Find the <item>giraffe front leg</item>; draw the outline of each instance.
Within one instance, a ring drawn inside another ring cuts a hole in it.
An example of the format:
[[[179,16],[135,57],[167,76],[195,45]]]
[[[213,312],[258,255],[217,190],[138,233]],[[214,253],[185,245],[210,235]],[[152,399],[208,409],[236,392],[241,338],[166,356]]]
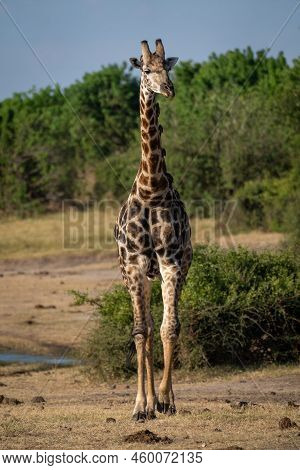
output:
[[[172,368],[175,349],[180,329],[180,325],[178,315],[178,301],[180,292],[181,280],[181,274],[175,266],[161,268],[161,272],[163,281],[162,286],[162,291],[164,307],[164,314],[160,332],[163,345],[164,357],[164,367],[163,376],[159,388],[157,409],[159,412],[166,413],[170,415],[176,413],[174,394],[172,384]]]
[[[163,339],[164,359],[164,370],[162,379],[159,388],[157,408],[158,411],[169,415],[176,413],[176,410],[174,396],[172,385],[172,366],[175,344],[167,339]]]
[[[129,270],[130,274],[128,278],[128,285],[133,305],[134,321],[133,335],[135,343],[137,355],[137,394],[132,418],[136,421],[144,421],[146,418],[146,404],[145,381],[145,371],[146,349],[147,331],[144,284],[144,274],[137,268],[131,266]]]

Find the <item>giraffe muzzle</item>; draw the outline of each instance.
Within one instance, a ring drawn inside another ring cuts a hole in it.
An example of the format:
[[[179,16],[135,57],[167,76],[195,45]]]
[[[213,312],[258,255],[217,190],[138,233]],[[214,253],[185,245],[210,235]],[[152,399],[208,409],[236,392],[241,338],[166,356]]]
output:
[[[172,84],[162,84],[160,90],[161,94],[169,98],[173,98],[175,95],[175,93],[174,88]]]

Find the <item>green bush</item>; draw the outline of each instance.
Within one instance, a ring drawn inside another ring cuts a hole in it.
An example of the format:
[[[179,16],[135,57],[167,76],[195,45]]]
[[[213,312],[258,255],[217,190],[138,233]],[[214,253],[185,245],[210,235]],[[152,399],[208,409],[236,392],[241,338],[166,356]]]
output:
[[[195,249],[194,259],[182,294],[180,313],[181,331],[176,358],[176,366],[190,370],[206,365],[229,364],[252,364],[266,362],[285,362],[298,360],[300,339],[299,318],[300,301],[299,280],[297,266],[288,254],[257,253],[240,248],[235,251],[227,251],[214,247],[199,247]],[[118,286],[106,293],[96,302],[96,327],[92,330],[85,347],[84,354],[96,372],[104,377],[121,375],[132,372],[132,364],[128,359],[130,355],[132,323],[132,310],[129,296],[124,287]],[[163,364],[161,343],[159,333],[163,308],[159,282],[153,282],[152,309],[155,325],[155,339],[154,362],[156,368],[161,368]],[[95,303],[84,294],[77,293],[77,301]]]
[[[285,221],[286,209],[289,204],[291,199],[290,186],[290,182],[288,176],[280,179],[273,179],[255,180],[246,182],[243,187],[236,192],[236,197],[238,201],[240,210],[236,216],[236,222],[240,228],[244,226],[252,229],[259,228],[267,230],[277,230],[282,231],[285,227]]]
[[[260,180],[252,180],[247,182],[235,193],[235,197],[238,202],[238,208],[231,222],[231,227],[234,231],[247,228],[255,229],[258,228],[271,231],[281,231],[289,233],[294,233],[299,227],[299,221],[297,217],[298,211],[299,191],[298,187],[299,175],[296,179],[296,170],[293,168],[287,175],[281,178],[268,178]]]
[[[278,362],[296,360],[299,356],[299,309],[300,305],[299,276],[297,265],[287,253],[276,254],[268,253],[259,254],[240,248],[235,251],[227,251],[216,248],[199,247],[195,252],[194,261],[191,267],[187,284],[183,292],[182,301],[181,318],[183,329],[180,354],[181,363],[193,368],[206,364],[237,363]]]

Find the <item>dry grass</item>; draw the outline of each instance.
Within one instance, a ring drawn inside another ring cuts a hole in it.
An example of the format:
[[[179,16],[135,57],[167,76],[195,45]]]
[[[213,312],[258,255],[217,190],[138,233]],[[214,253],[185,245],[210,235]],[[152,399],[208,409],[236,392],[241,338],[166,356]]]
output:
[[[199,373],[198,382],[194,376],[192,384],[189,379],[175,384],[178,412],[176,416],[168,417],[160,414],[156,420],[137,424],[130,419],[135,395],[135,382],[119,383],[113,388],[108,384],[97,384],[89,382],[88,378],[81,373],[79,367],[44,371],[33,371],[29,374],[13,375],[16,366],[1,368],[1,382],[5,382],[7,386],[1,392],[8,396],[24,400],[24,404],[16,406],[0,405],[0,448],[5,449],[18,449],[22,448],[45,449],[54,447],[58,449],[144,449],[225,449],[231,446],[237,446],[246,449],[295,449],[299,447],[299,429],[295,427],[280,431],[278,424],[281,417],[288,416],[294,421],[299,421],[298,409],[287,406],[287,400],[296,396],[299,373],[295,367],[277,368],[278,376],[272,378],[273,371],[260,370],[257,376],[247,373],[242,373],[233,378],[216,378],[207,380]],[[129,443],[124,441],[125,436],[147,428],[162,437],[167,436],[171,439],[172,443]],[[257,404],[242,409],[232,408],[225,400],[251,400]],[[46,400],[45,405],[30,403],[34,395],[42,395]],[[116,423],[105,423],[109,417],[115,418]]]
[[[13,258],[19,258],[59,254],[69,252],[79,252],[84,253],[95,250],[115,250],[115,243],[113,239],[113,228],[115,221],[115,216],[116,212],[112,210],[102,211],[92,210],[81,212],[73,209],[69,211],[23,219],[10,218],[2,221],[0,227],[0,258],[4,259]]]
[[[49,255],[56,255],[64,253],[79,253],[84,254],[89,252],[98,251],[113,252],[116,248],[113,236],[113,229],[117,214],[119,208],[109,208],[105,211],[93,210],[82,212],[73,209],[69,211],[24,219],[11,218],[2,221],[0,225],[0,259],[35,257]],[[224,235],[217,229],[213,219],[205,219],[195,218],[191,220],[193,243],[218,244],[227,248],[240,245],[255,249],[276,248],[283,239],[283,235],[278,233],[265,233],[258,231],[235,235],[228,233]]]
[[[31,256],[42,254],[56,253],[62,250],[62,223],[60,214],[52,214],[54,215],[41,216],[37,218],[17,219],[8,219],[1,222],[0,229],[0,257],[5,258]]]
[[[229,228],[221,230],[220,228],[214,219],[206,219],[194,218],[191,220],[192,236],[192,240],[194,244],[215,244],[228,249],[234,248],[240,245],[250,249],[259,250],[271,249],[272,250],[278,248],[284,239],[284,234],[276,232],[268,233],[259,230],[255,230],[243,233],[235,234],[234,235],[230,232]]]

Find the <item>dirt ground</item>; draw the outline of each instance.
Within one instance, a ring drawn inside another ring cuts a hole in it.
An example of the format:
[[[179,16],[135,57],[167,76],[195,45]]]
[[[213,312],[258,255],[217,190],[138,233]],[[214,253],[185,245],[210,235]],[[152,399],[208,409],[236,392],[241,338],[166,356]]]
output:
[[[131,381],[126,383],[98,384],[90,382],[78,366],[60,369],[38,370],[31,366],[24,367],[11,365],[0,368],[0,394],[24,402],[17,405],[10,402],[0,404],[0,449],[77,449],[227,449],[231,448],[254,449],[297,449],[300,445],[300,429],[293,422],[300,424],[299,407],[299,388],[300,374],[296,367],[269,369],[253,372],[242,371],[234,375],[207,377],[200,374],[185,378],[175,377],[175,391],[177,399],[177,414],[173,416],[158,415],[156,420],[137,423],[130,420],[135,396],[135,382]],[[279,422],[284,417],[290,418],[291,427],[280,429]],[[32,398],[42,396],[45,402],[32,404]],[[151,431],[155,436],[144,433],[145,429]]]
[[[39,258],[0,261],[0,295],[1,299],[0,306],[0,345],[2,350],[10,348],[23,352],[60,354],[70,349],[76,349],[87,332],[92,320],[92,309],[87,306],[74,306],[74,297],[70,294],[70,290],[89,291],[91,295],[96,295],[100,292],[111,287],[117,281],[121,281],[116,256],[110,255],[103,256],[92,254],[83,256],[51,256]]]
[[[134,378],[126,383],[105,384],[92,382],[80,366],[61,368],[47,366],[14,364],[0,366],[0,449],[46,449],[50,448],[65,449],[144,449],[226,449],[231,448],[254,449],[297,449],[300,444],[300,398],[299,394],[300,372],[296,367],[285,367],[269,368],[258,371],[236,371],[232,373],[214,369],[183,377],[178,371],[174,379],[178,413],[171,417],[158,415],[156,420],[143,423],[134,423],[131,419],[136,387]],[[28,259],[9,259],[0,261],[0,347],[4,350],[69,356],[73,350],[77,350],[93,323],[92,310],[87,306],[76,306],[68,290],[77,289],[97,294],[120,280],[116,257],[112,255],[92,255],[77,256],[63,255]],[[279,420],[285,417],[290,418],[285,429],[280,429]],[[42,396],[45,401],[33,403],[32,398]]]

